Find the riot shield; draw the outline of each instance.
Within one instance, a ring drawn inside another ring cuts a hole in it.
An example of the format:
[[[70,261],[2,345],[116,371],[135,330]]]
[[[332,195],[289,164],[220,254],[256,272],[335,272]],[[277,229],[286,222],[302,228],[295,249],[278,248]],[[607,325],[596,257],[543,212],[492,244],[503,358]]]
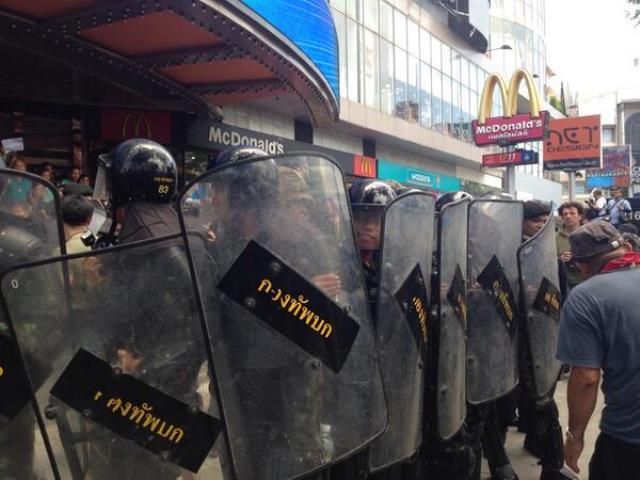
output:
[[[58,478],[95,479],[127,478],[172,480],[187,471],[198,472],[206,458],[220,428],[219,422],[201,411],[209,400],[208,358],[202,320],[196,301],[182,236],[176,235],[77,255],[60,257],[16,267],[4,274],[1,283],[2,301],[13,333],[21,349],[23,363],[35,392],[34,404],[45,444],[52,454]]]
[[[559,376],[561,363],[555,358],[560,317],[561,297],[559,286],[557,255],[553,215],[550,216],[545,225],[538,233],[523,244],[518,251],[518,262],[522,292],[528,347],[531,357],[533,380],[537,395],[544,396],[550,392]]]
[[[41,177],[14,170],[0,169],[0,273],[18,264],[64,253],[64,235],[58,205],[58,194],[54,186]],[[32,392],[20,366],[19,354],[14,339],[10,334],[4,314],[0,308],[0,478],[31,478],[35,476],[50,478],[54,475],[41,442],[36,441],[37,422],[32,409],[28,407]],[[26,344],[25,353],[31,358],[39,354]],[[42,381],[42,374],[31,379],[36,384]],[[34,296],[31,301],[37,302],[38,298]]]
[[[372,443],[370,450],[370,470],[376,471],[407,459],[414,455],[422,441],[422,415],[424,391],[424,367],[427,339],[430,332],[430,286],[432,263],[435,199],[430,195],[418,192],[405,194],[393,201],[384,210],[376,323],[376,342],[388,412],[388,422],[384,433]]]
[[[289,479],[303,476],[341,460],[363,448],[384,429],[386,412],[366,294],[342,174],[331,160],[315,155],[302,154],[227,164],[196,179],[181,196],[181,218],[188,231],[207,235],[212,262],[208,268],[201,265],[201,254],[192,251],[193,266],[211,335],[217,385],[226,432],[228,467],[235,479]],[[201,201],[197,214],[186,202],[198,192]]]
[[[518,287],[518,274],[516,253],[521,241],[521,232],[523,204],[517,201],[499,200],[476,200],[471,203],[469,210],[468,245],[468,300],[467,349],[467,400],[473,404],[485,403],[503,396],[515,387],[518,381],[518,364],[517,360],[518,340],[518,313],[517,309]]]
[[[436,322],[437,342],[437,382],[436,397],[438,433],[442,439],[447,440],[459,431],[466,416],[465,380],[467,305],[466,285],[467,265],[467,243],[468,199],[443,206],[439,216],[438,277],[439,290],[438,295],[438,318]]]

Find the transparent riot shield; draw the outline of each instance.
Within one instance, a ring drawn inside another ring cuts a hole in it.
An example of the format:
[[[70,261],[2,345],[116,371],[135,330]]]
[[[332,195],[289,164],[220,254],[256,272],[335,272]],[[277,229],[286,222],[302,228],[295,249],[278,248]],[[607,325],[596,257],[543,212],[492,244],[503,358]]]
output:
[[[555,358],[560,317],[561,297],[559,286],[557,255],[553,214],[542,229],[518,249],[518,261],[524,305],[523,309],[526,320],[526,333],[531,360],[533,379],[536,391],[541,396],[548,394],[554,386],[560,372],[561,363]]]
[[[518,364],[517,360],[518,338],[517,332],[518,326],[518,273],[516,253],[521,241],[523,203],[517,201],[499,200],[475,200],[470,204],[468,235],[468,303],[467,346],[467,400],[473,404],[485,403],[503,396],[514,388],[518,381]]]
[[[54,186],[41,177],[14,170],[0,169],[0,273],[18,264],[64,253],[64,235],[58,207],[58,194]],[[37,434],[37,422],[32,409],[28,406],[32,392],[20,366],[19,354],[15,341],[10,332],[3,312],[0,308],[0,478],[31,478],[36,476],[50,478],[53,474],[47,455]],[[31,360],[39,354],[29,345],[25,345],[25,353]],[[36,385],[43,380],[42,375],[36,375],[32,380]],[[36,303],[39,299],[34,295],[31,300]]]
[[[370,470],[376,471],[407,459],[414,455],[422,441],[422,416],[424,392],[424,368],[427,340],[430,333],[430,285],[432,265],[435,198],[427,194],[418,192],[402,195],[387,206],[384,211],[376,321],[376,340],[384,389],[387,402],[388,422],[384,433],[372,443],[370,450]]]
[[[201,253],[191,253],[210,332],[221,409],[226,429],[229,474],[240,479],[289,479],[307,475],[361,450],[385,428],[386,411],[360,261],[358,257],[342,173],[331,160],[315,155],[302,154],[227,164],[196,179],[181,197],[181,218],[188,232],[207,236],[212,263],[207,266],[201,263]],[[189,198],[200,197],[197,213],[189,204]]]
[[[34,406],[42,429],[43,442],[52,453],[58,478],[83,479],[157,479],[196,478],[188,473],[212,467],[205,461],[220,428],[220,422],[202,412],[209,401],[208,358],[202,319],[197,305],[182,236],[178,235],[70,256],[65,256],[20,266],[6,272],[1,281],[2,301],[13,333],[22,352],[22,360],[35,392]]]
[[[446,205],[440,210],[439,225],[438,268],[439,266],[438,318],[436,322],[437,342],[436,346],[438,354],[436,399],[438,432],[441,438],[447,440],[459,431],[466,416],[465,379],[467,307],[466,281],[467,269],[467,242],[468,200],[464,200]]]

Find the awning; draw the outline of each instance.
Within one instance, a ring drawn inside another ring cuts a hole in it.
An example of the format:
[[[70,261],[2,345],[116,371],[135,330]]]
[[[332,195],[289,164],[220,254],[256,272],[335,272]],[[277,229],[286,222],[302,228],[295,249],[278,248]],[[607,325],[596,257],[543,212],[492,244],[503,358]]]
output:
[[[11,57],[13,76],[0,72],[0,95],[19,97],[66,96],[62,101],[78,101],[84,98],[108,104],[114,99],[166,109],[183,110],[220,121],[224,105],[241,103],[284,112],[295,117],[308,117],[315,125],[329,125],[338,118],[337,64],[337,46],[331,14],[326,0],[243,0],[147,0],[143,1],[75,0],[0,0],[0,51]],[[277,8],[285,8],[288,3],[287,15],[277,15]]]

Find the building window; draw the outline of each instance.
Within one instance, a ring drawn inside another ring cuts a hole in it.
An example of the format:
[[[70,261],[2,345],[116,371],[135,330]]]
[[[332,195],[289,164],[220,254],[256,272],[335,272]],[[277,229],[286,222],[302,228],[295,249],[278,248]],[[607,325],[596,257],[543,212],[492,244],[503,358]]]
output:
[[[602,142],[605,143],[615,143],[614,127],[603,127],[602,130]]]
[[[379,109],[379,97],[380,89],[379,78],[380,78],[378,39],[379,37],[365,28],[364,33],[364,78],[365,104],[372,108]]]
[[[421,63],[421,74],[420,79],[421,83],[420,94],[420,123],[423,127],[430,128],[432,127],[432,121],[431,114],[432,110],[431,97],[431,67],[425,63]]]
[[[407,33],[408,31],[408,50],[410,54],[419,57],[420,55],[420,37],[419,28],[416,22],[409,19]]]
[[[359,102],[359,81],[358,72],[359,68],[358,35],[358,24],[352,19],[348,18],[347,21],[347,97],[354,102]]]
[[[420,86],[419,79],[419,62],[417,58],[409,55],[408,60],[408,82],[407,103],[407,107],[405,110],[405,119],[411,122],[417,123],[419,120],[419,90]]]
[[[388,4],[384,1],[380,1],[380,16],[379,20],[380,24],[380,32],[381,36],[390,41],[393,41],[393,8]]]
[[[379,4],[378,0],[364,0],[364,26],[375,32],[378,32],[379,18],[378,4]]]
[[[406,107],[407,95],[407,52],[395,46],[395,94],[396,114],[404,118],[404,112]]]
[[[380,40],[380,74],[381,96],[381,109],[386,113],[392,114],[394,110],[394,62],[393,45],[385,40]]]
[[[394,41],[396,45],[406,50],[407,44],[407,19],[405,15],[398,10],[394,10]]]

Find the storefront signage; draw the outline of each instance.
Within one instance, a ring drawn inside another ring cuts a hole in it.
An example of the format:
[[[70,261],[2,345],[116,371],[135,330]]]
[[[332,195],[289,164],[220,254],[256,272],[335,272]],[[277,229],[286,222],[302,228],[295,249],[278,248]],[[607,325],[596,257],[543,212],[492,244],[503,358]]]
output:
[[[538,153],[531,150],[526,150],[518,149],[512,152],[507,152],[483,155],[482,158],[482,167],[499,167],[511,165],[522,165],[537,164],[539,159]]]
[[[420,170],[380,159],[378,161],[378,178],[394,180],[407,185],[431,190],[446,191],[456,191],[460,190],[460,179],[451,176]]]
[[[172,139],[171,113],[167,112],[141,111],[136,110],[114,109],[103,109],[101,112],[101,137],[105,140],[113,140],[118,141],[133,138],[147,138],[165,144],[171,143]]]
[[[499,74],[492,74],[486,80],[481,98],[478,119],[472,122],[472,129],[476,146],[499,145],[510,145],[530,141],[545,139],[549,117],[548,112],[540,111],[540,101],[534,80],[526,70],[518,69],[513,75],[508,86]],[[518,114],[518,95],[519,87],[522,80],[526,83],[530,101],[530,113]],[[491,117],[494,92],[496,84],[500,90],[503,106],[503,117]]]
[[[549,126],[549,136],[545,143],[544,160],[544,170],[574,170],[590,168],[601,168],[601,132],[600,115],[591,115],[593,116],[575,117],[551,120]]]
[[[363,177],[372,178],[377,178],[377,160],[374,158],[361,155],[354,155],[354,165],[353,169],[354,175]]]
[[[187,125],[186,136],[186,142],[187,146],[209,150],[222,151],[233,147],[245,145],[259,148],[271,155],[287,154],[293,152],[317,152],[328,156],[335,160],[345,173],[359,175],[355,170],[354,152],[343,152],[322,147],[308,143],[295,141],[281,137],[266,134],[230,125],[202,120],[196,120]]]
[[[631,145],[619,145],[615,146],[602,147],[602,153],[603,165],[602,169],[586,170],[586,185],[588,189],[597,188],[610,188],[614,186],[626,188],[630,183]]]

